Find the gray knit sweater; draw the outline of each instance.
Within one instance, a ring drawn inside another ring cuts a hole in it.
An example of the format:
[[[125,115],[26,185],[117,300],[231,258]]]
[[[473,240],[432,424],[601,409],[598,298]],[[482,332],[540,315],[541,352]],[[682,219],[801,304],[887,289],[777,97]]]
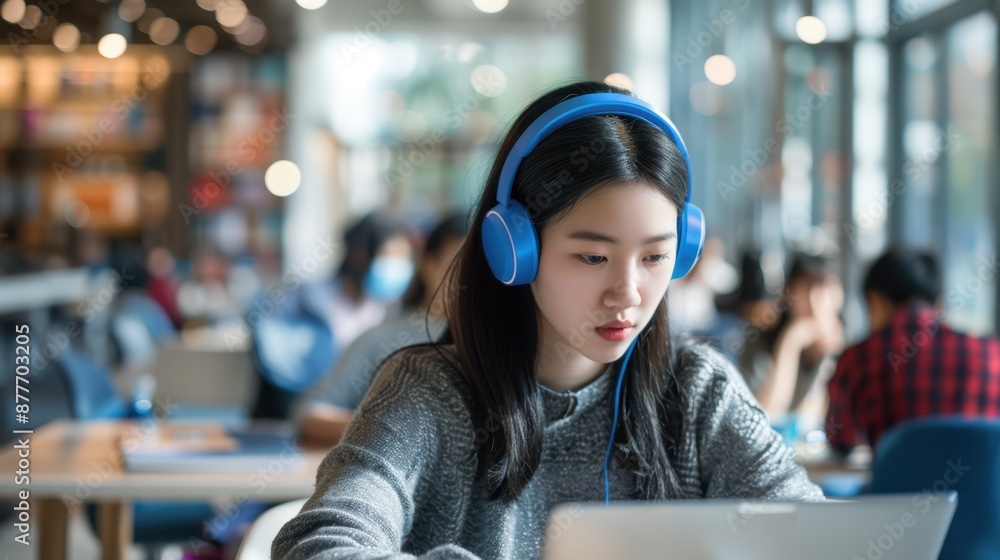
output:
[[[614,378],[610,370],[579,391],[558,393],[541,386],[545,418],[544,445],[540,465],[514,504],[488,499],[487,482],[476,478],[476,443],[483,440],[483,426],[475,427],[455,373],[431,346],[404,349],[387,361],[340,444],[330,452],[318,469],[316,490],[299,514],[282,528],[272,545],[272,559],[484,559],[525,560],[539,557],[548,513],[558,504],[573,501],[604,501],[603,464],[611,423],[610,399]],[[674,466],[686,498],[735,498],[786,501],[821,501],[823,493],[810,482],[754,400],[734,366],[704,344],[682,349],[678,378],[688,392],[682,406],[692,428],[682,436]],[[635,477],[613,461],[610,476],[612,499],[626,499],[636,494]],[[454,356],[454,344],[439,347]]]

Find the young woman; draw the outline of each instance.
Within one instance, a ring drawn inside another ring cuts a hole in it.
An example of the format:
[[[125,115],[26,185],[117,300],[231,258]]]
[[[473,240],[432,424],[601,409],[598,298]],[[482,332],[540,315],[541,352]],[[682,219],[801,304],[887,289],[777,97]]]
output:
[[[320,465],[315,492],[298,516],[284,526],[271,547],[273,559],[325,558],[522,559],[539,557],[548,514],[554,506],[568,501],[641,500],[712,497],[793,501],[823,499],[774,431],[733,367],[706,346],[679,346],[669,338],[665,294],[679,255],[683,270],[693,264],[688,227],[686,208],[688,167],[685,153],[660,127],[640,118],[618,115],[642,104],[625,91],[601,83],[587,82],[565,86],[542,96],[522,113],[502,143],[455,270],[447,313],[449,328],[440,342],[402,349],[387,360],[341,442]],[[525,218],[497,224],[496,207],[502,181],[512,185],[510,207],[523,207]],[[564,103],[603,99],[614,96],[616,109],[572,120],[579,108]],[[532,237],[537,233],[538,258],[519,258]],[[502,235],[514,242],[513,254],[495,252]],[[567,123],[539,128],[554,112],[565,115]],[[519,153],[527,153],[517,169],[504,171],[506,160],[519,161]],[[522,135],[542,139],[527,151]]]

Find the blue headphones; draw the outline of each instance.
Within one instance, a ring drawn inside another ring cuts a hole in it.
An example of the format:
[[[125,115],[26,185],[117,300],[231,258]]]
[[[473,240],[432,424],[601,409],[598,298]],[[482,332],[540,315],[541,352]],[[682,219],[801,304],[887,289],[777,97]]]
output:
[[[644,102],[629,95],[614,93],[595,93],[576,96],[560,103],[546,111],[528,127],[515,143],[503,165],[498,184],[497,203],[485,216],[482,229],[483,248],[489,265],[495,277],[504,284],[513,286],[531,283],[537,275],[539,252],[538,237],[528,213],[522,204],[510,198],[515,176],[521,163],[541,141],[563,125],[589,116],[616,115],[636,118],[659,128],[675,143],[684,158],[687,168],[689,186],[692,178],[690,159],[687,150],[679,133],[669,119]],[[701,254],[705,236],[702,210],[690,203],[692,189],[688,187],[684,208],[677,220],[678,243],[672,279],[677,279],[687,275]]]
[[[482,229],[483,248],[492,273],[502,283],[513,286],[527,284],[535,279],[538,267],[539,245],[537,234],[528,213],[522,204],[510,198],[516,173],[521,163],[541,141],[563,125],[589,116],[616,115],[636,118],[659,128],[673,141],[684,158],[687,168],[689,186],[683,210],[678,218],[677,229],[678,245],[672,279],[682,278],[691,270],[701,254],[705,238],[703,212],[691,202],[691,164],[687,150],[679,133],[669,119],[643,101],[629,95],[614,93],[593,93],[573,97],[552,107],[535,120],[517,140],[505,160],[498,182],[497,203],[485,216]],[[610,504],[609,465],[618,421],[620,396],[626,367],[639,339],[637,335],[627,350],[616,383],[611,435],[604,463],[605,503]]]

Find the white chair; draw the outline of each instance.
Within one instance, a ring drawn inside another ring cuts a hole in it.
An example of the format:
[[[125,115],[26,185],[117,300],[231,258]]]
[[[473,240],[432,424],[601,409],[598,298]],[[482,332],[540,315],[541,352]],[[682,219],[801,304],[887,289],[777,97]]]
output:
[[[270,551],[272,542],[277,535],[283,525],[297,515],[307,500],[301,499],[282,504],[269,509],[262,514],[254,521],[244,537],[236,556],[235,560],[270,560]]]

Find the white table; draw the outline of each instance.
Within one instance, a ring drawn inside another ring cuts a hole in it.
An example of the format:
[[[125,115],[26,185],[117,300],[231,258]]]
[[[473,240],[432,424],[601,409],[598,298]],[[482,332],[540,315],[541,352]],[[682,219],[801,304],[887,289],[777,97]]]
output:
[[[248,499],[252,501],[287,501],[310,496],[314,489],[316,470],[327,451],[306,451],[304,465],[285,468],[279,463],[264,476],[257,473],[170,473],[128,472],[123,469],[118,443],[123,435],[141,433],[141,425],[128,421],[106,421],[86,422],[59,421],[46,425],[30,436],[30,485],[15,484],[18,460],[17,449],[10,447],[0,454],[0,497],[16,497],[21,490],[30,490],[30,521],[32,546],[39,546],[38,557],[48,560],[64,560],[67,556],[67,529],[69,505],[77,501],[98,503],[99,535],[102,545],[102,558],[106,560],[126,559],[132,535],[131,503],[135,501],[196,501]]]

